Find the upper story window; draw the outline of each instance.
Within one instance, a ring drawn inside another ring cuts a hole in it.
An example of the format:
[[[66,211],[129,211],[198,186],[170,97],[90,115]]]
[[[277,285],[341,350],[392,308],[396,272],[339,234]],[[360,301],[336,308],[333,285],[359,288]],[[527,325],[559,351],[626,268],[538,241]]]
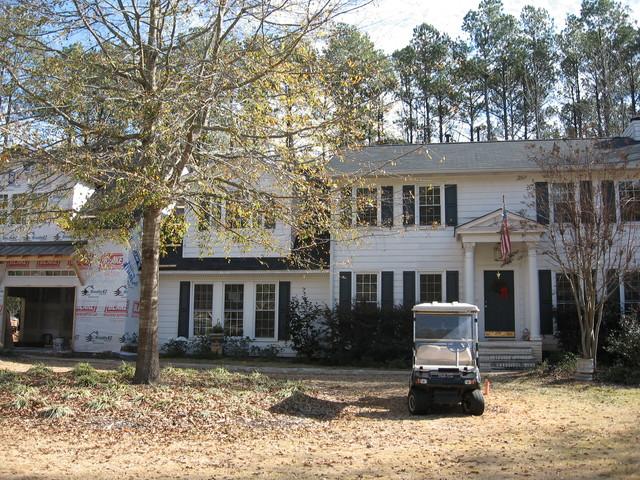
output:
[[[640,181],[625,181],[619,183],[619,191],[621,215],[622,221],[640,221]]]
[[[0,224],[6,224],[7,222],[7,217],[9,205],[9,196],[6,194],[0,194]]]
[[[14,194],[11,198],[11,214],[10,216],[12,224],[17,224],[19,225],[25,223],[25,218],[27,214],[26,203],[26,194]]]
[[[387,227],[393,226],[394,206],[394,191],[393,186],[381,186],[381,225]]]
[[[219,197],[212,197],[201,201],[196,209],[194,213],[197,221],[197,227],[199,231],[208,231],[224,224],[229,229],[251,228],[264,228],[270,230],[275,229],[276,223],[276,207],[265,204],[264,206],[252,204],[244,195],[233,195],[226,201]]]
[[[402,192],[402,203],[403,225],[415,225],[415,185],[404,185]]]
[[[552,200],[554,216],[554,221],[557,223],[572,223],[572,219],[574,218],[575,202],[575,185],[572,183],[554,183],[552,186]]]
[[[357,224],[361,226],[377,226],[377,214],[378,210],[377,201],[377,188],[358,188],[356,191],[357,215]]]
[[[222,202],[218,199],[208,199],[200,202],[198,210],[195,212],[197,220],[198,231],[206,231],[216,227],[222,222]]]
[[[377,274],[356,274],[356,303],[377,305]]]
[[[351,187],[346,187],[341,190],[338,208],[339,208],[339,218],[340,224],[344,227],[351,227],[353,218],[352,203],[352,191]]]
[[[441,203],[440,186],[421,186],[419,189],[419,215],[420,225],[441,225]]]

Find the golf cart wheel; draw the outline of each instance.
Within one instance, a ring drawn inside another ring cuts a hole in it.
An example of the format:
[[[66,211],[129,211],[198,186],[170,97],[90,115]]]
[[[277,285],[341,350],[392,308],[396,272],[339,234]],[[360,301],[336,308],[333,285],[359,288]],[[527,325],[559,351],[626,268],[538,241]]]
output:
[[[424,392],[414,388],[411,388],[408,397],[408,406],[409,412],[413,415],[419,415],[427,413],[429,405],[428,402],[427,394]]]
[[[484,398],[480,390],[473,390],[465,394],[462,401],[462,405],[465,412],[475,416],[479,416],[483,414],[485,406]]]

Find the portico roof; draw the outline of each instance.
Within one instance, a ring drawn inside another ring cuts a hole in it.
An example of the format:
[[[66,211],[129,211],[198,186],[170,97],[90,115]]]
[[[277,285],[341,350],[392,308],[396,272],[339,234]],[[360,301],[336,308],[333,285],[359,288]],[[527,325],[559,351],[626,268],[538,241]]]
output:
[[[6,242],[0,243],[0,259],[20,257],[20,258],[29,257],[56,256],[57,257],[70,257],[75,251],[76,248],[73,241],[31,241],[29,242]]]
[[[455,228],[455,234],[456,238],[464,242],[470,242],[491,243],[499,241],[502,222],[502,209],[500,208],[488,213],[460,225]],[[512,242],[538,242],[540,238],[545,231],[545,227],[537,222],[522,215],[511,211],[507,211],[507,215],[510,237]]]

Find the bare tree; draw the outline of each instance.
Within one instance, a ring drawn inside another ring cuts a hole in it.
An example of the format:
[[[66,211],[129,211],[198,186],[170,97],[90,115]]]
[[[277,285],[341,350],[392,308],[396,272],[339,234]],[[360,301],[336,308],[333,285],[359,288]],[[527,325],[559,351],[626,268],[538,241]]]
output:
[[[318,186],[323,176],[323,161],[329,158],[342,125],[323,94],[327,80],[315,46],[324,27],[340,14],[356,7],[360,0],[78,0],[68,1],[16,0],[0,8],[6,19],[0,26],[0,41],[8,43],[29,60],[17,65],[0,56],[0,65],[28,103],[32,127],[13,142],[22,146],[20,155],[3,155],[5,160],[30,158],[43,179],[55,171],[61,180],[54,184],[59,192],[79,181],[95,192],[80,213],[58,208],[51,212],[61,224],[87,239],[109,230],[126,238],[137,223],[141,222],[141,275],[139,343],[135,381],[149,384],[159,379],[157,332],[159,262],[162,226],[180,222],[162,222],[163,214],[178,204],[194,212],[203,233],[203,243],[211,243],[211,230],[249,246],[256,244],[279,248],[268,231],[275,218],[292,225],[301,237],[314,239],[313,229],[320,229],[326,188]],[[46,198],[48,182],[42,181],[38,193]],[[294,208],[301,201],[309,204],[303,209]]]
[[[550,193],[546,190],[537,189],[535,200],[539,211],[546,211],[549,218],[544,245],[544,253],[557,269],[569,282],[575,303],[581,334],[581,356],[585,361],[581,369],[586,377],[591,378],[596,365],[598,341],[605,307],[620,280],[637,267],[637,257],[640,240],[638,227],[635,221],[640,219],[640,199],[636,195],[638,172],[637,165],[630,160],[627,146],[614,144],[617,140],[595,142],[573,141],[557,142],[551,151],[540,149],[535,151],[534,156],[550,189]],[[619,196],[616,195],[615,184],[619,185]]]

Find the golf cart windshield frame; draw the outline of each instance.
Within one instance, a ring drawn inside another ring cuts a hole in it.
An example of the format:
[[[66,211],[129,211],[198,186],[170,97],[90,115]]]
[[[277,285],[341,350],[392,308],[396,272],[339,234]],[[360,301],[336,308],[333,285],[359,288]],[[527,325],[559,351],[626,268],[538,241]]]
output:
[[[477,339],[477,335],[475,331],[475,315],[467,313],[458,314],[454,313],[441,313],[415,313],[414,318],[414,342],[434,342],[465,341],[472,342]]]
[[[477,364],[477,315],[473,313],[416,312],[414,316],[414,367],[434,369],[443,368],[475,368]]]

